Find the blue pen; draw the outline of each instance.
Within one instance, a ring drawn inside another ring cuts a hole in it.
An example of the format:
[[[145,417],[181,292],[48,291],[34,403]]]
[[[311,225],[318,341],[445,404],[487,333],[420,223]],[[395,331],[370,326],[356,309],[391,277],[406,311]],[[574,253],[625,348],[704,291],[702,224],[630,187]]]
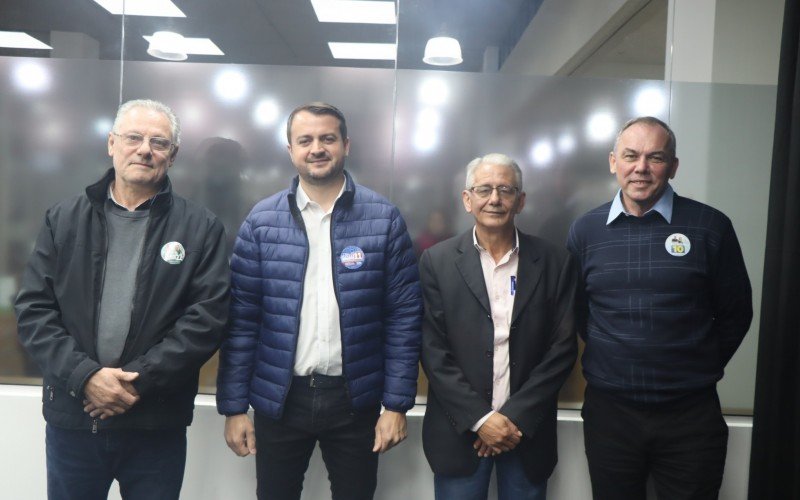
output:
[[[515,276],[511,276],[510,279],[510,293],[512,296],[515,295],[516,287],[516,278]]]

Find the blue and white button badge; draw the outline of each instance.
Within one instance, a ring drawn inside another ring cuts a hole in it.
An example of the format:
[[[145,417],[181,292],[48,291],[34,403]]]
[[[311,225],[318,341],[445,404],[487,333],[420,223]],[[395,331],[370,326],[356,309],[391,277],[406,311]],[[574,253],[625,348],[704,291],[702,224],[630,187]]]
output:
[[[666,250],[671,256],[682,257],[688,254],[691,248],[691,243],[687,236],[680,233],[675,233],[666,238],[665,245]]]
[[[174,265],[180,264],[185,259],[185,250],[181,243],[174,241],[165,244],[162,248],[160,253],[163,260],[168,263]]]
[[[363,264],[365,259],[365,255],[362,249],[356,246],[348,246],[340,253],[340,262],[347,268],[352,270],[359,269]]]

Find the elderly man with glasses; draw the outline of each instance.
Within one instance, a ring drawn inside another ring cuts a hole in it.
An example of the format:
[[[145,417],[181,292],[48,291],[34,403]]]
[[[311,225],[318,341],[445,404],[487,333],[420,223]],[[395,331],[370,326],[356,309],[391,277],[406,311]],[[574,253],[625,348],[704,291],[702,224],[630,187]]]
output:
[[[186,427],[191,423],[200,367],[217,349],[227,322],[229,285],[223,226],[211,212],[174,194],[167,173],[177,155],[180,129],[174,113],[162,103],[139,99],[121,105],[107,143],[113,166],[98,182],[86,188],[85,193],[49,208],[23,277],[16,308],[20,341],[43,371],[48,489],[49,499],[106,499],[111,482],[117,479],[125,499],[178,499],[182,482],[186,455]]]
[[[421,259],[420,269],[425,305],[423,329],[422,363],[430,383],[423,429],[423,448],[434,474],[436,499],[486,499],[492,468],[497,470],[498,499],[545,499],[547,482],[556,464],[556,421],[557,395],[574,362],[577,352],[573,309],[577,287],[577,270],[567,251],[516,229],[514,219],[524,206],[526,194],[522,189],[522,172],[515,161],[503,154],[490,154],[472,161],[467,167],[466,186],[462,194],[465,210],[475,217],[475,228],[427,249]]]

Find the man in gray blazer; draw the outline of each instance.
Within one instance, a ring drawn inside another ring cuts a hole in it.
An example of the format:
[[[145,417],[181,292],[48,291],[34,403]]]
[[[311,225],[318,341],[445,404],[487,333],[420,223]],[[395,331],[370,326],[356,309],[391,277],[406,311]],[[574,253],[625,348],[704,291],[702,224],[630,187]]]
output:
[[[434,473],[436,499],[486,499],[492,468],[497,467],[498,498],[545,499],[547,481],[557,461],[556,438],[557,395],[577,356],[574,308],[577,280],[576,267],[566,250],[517,230],[513,219],[524,207],[525,194],[522,188],[522,172],[515,161],[503,154],[490,154],[472,161],[467,167],[466,186],[462,194],[465,210],[475,217],[475,228],[426,250],[421,259],[420,268],[425,304],[422,361],[430,386],[423,428],[423,449]]]

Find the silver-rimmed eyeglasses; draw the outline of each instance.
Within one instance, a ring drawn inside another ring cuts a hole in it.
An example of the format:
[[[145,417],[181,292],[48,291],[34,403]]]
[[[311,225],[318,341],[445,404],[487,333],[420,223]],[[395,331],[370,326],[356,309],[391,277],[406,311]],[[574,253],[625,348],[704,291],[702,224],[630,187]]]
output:
[[[153,151],[164,152],[170,150],[173,146],[173,142],[169,139],[162,137],[149,137],[148,142],[150,147]],[[145,141],[145,136],[135,133],[119,134],[115,132],[111,132],[114,136],[120,137],[125,145],[131,147],[138,147]]]
[[[491,186],[489,185],[479,185],[469,188],[470,191],[480,198],[489,198],[494,190],[496,190],[499,196],[504,199],[513,199],[519,191],[518,187],[506,185]]]

